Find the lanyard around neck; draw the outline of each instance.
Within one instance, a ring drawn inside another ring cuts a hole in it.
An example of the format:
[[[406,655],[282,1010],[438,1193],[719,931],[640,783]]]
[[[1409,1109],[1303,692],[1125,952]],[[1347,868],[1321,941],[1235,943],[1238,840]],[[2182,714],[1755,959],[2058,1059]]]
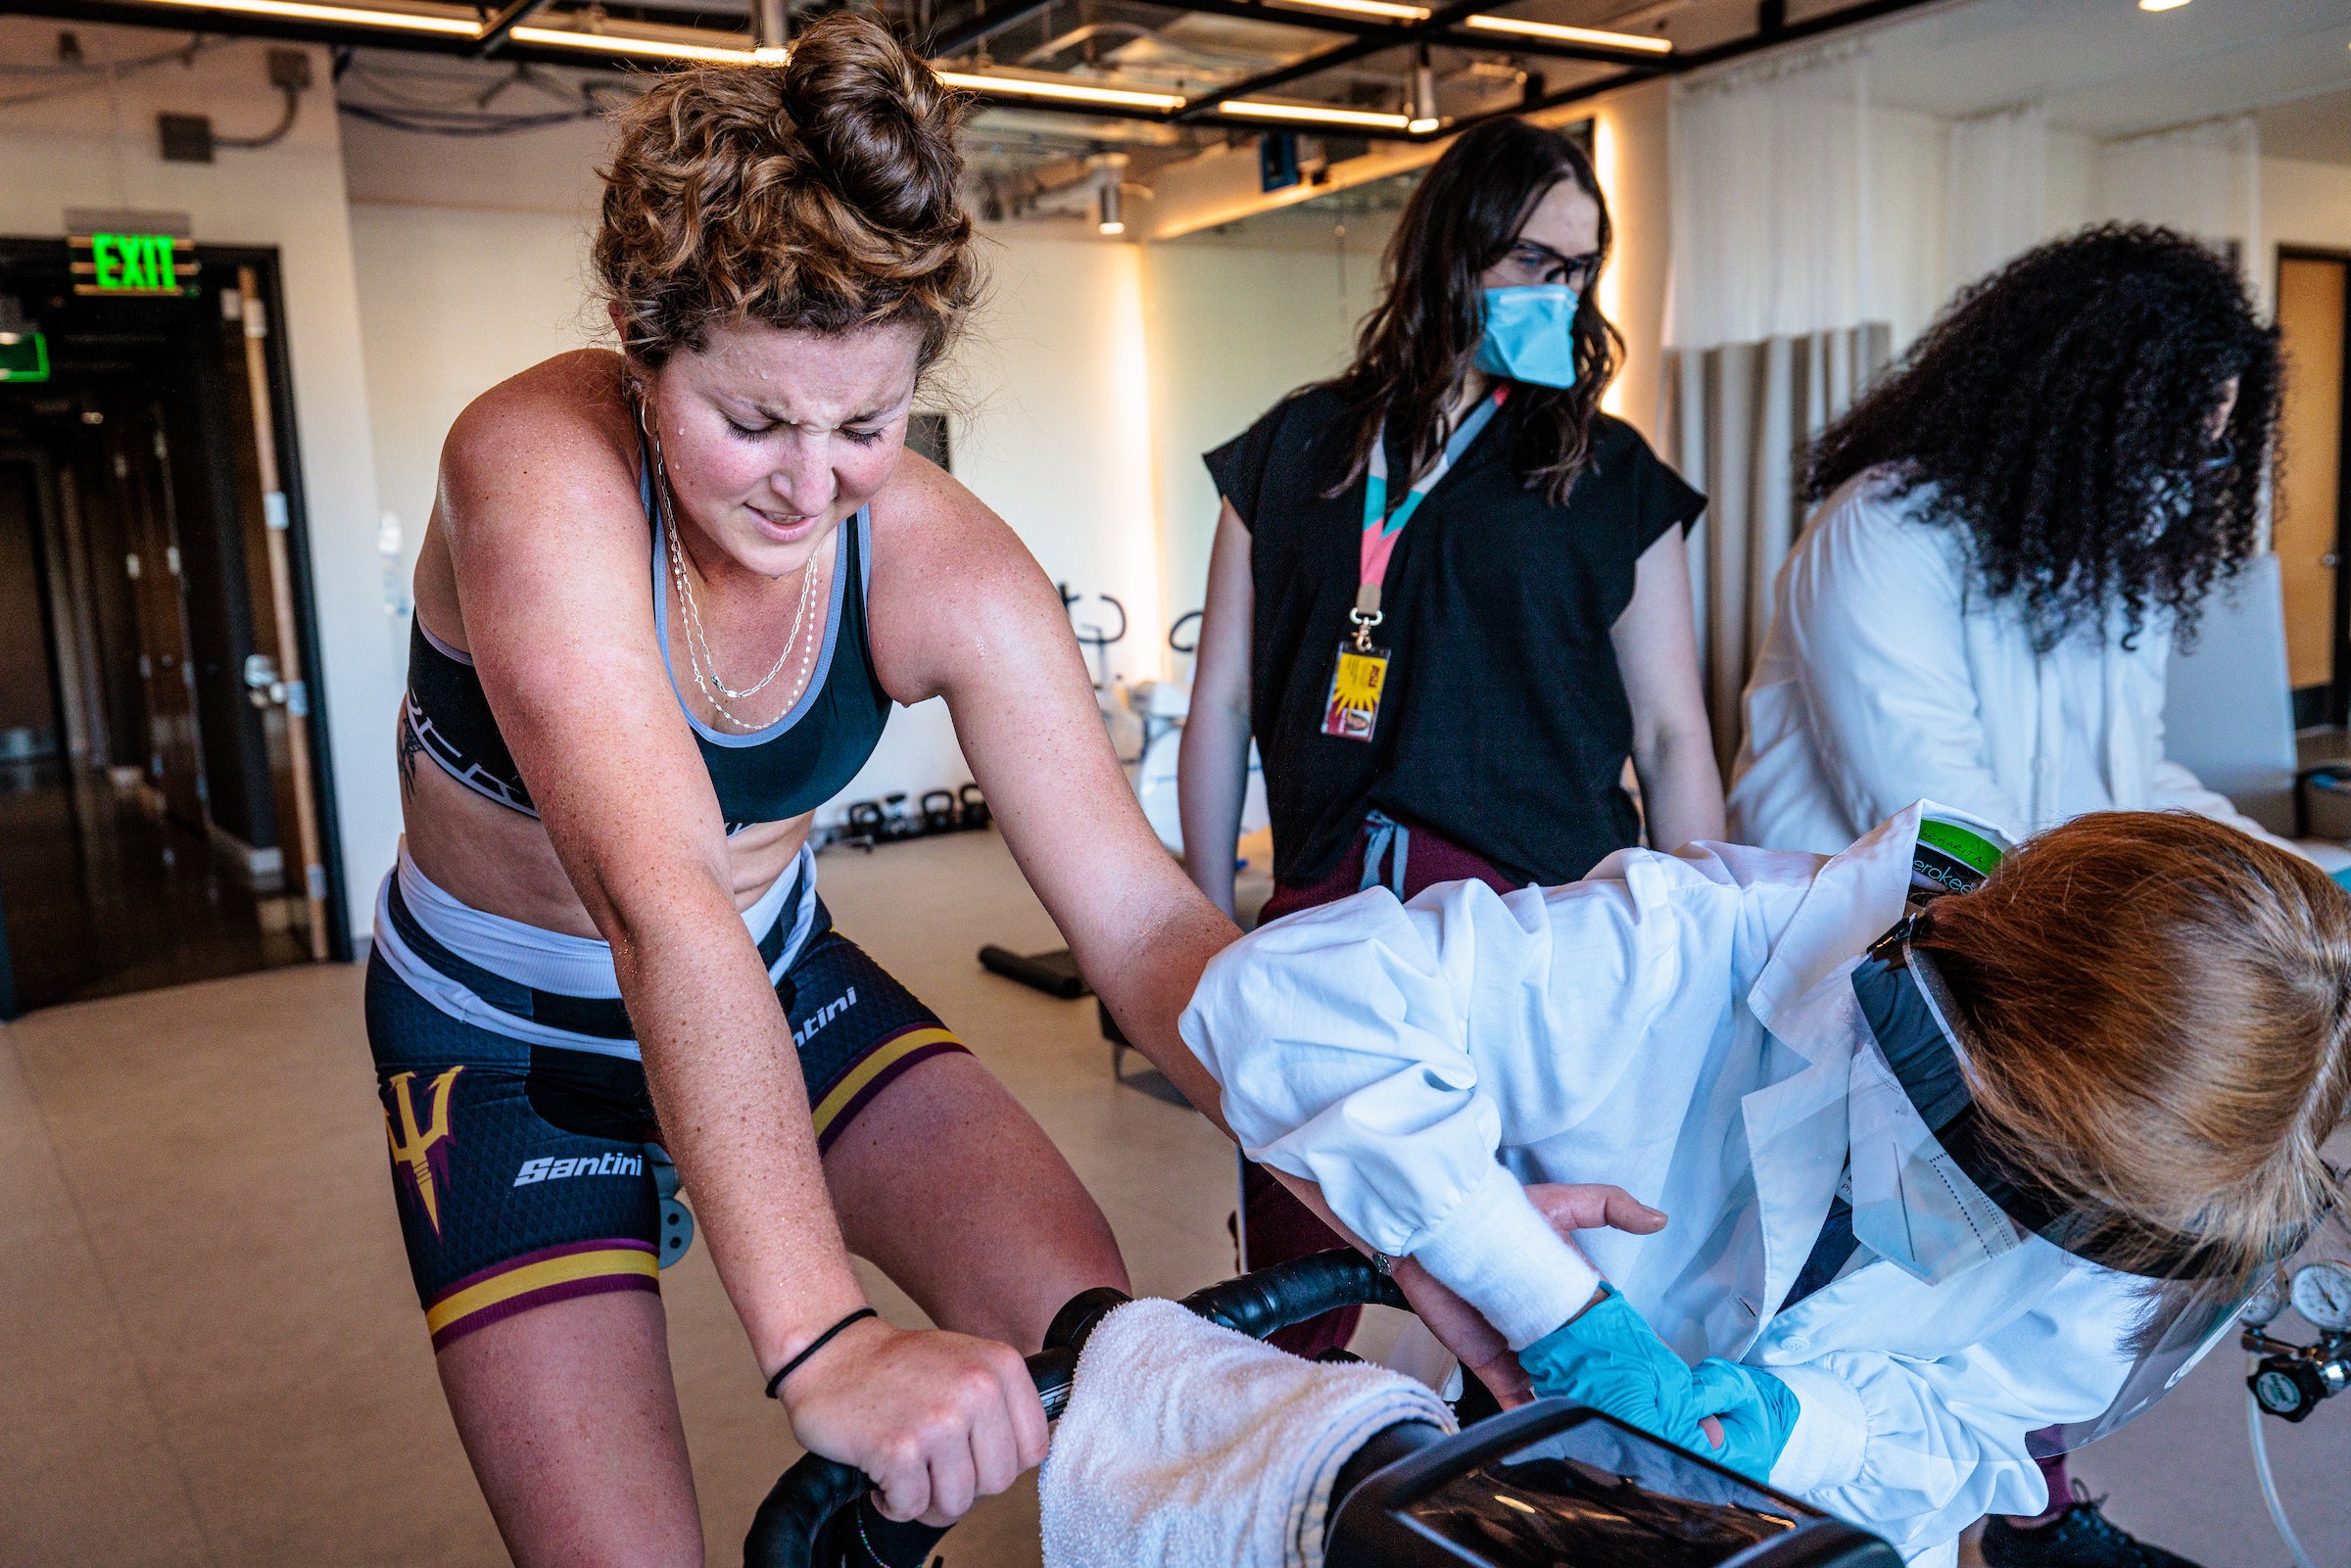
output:
[[[1479,403],[1448,440],[1437,463],[1412,487],[1392,513],[1387,511],[1388,472],[1384,441],[1384,420],[1376,433],[1369,456],[1361,535],[1359,591],[1351,617],[1363,637],[1383,619],[1381,608],[1382,583],[1398,538],[1426,496],[1469,448],[1507,399],[1510,385],[1503,383]]]

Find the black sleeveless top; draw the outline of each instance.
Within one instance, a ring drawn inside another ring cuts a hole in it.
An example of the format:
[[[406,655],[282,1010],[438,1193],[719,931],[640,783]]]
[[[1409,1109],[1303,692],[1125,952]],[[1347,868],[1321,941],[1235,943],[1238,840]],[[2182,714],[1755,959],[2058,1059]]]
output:
[[[813,810],[844,788],[877,747],[891,706],[873,666],[866,612],[871,551],[870,513],[862,508],[841,530],[823,646],[801,696],[777,722],[756,732],[725,736],[699,721],[677,695],[693,731],[730,832],[752,824],[786,820]],[[507,808],[537,816],[528,791],[501,733],[470,656],[439,641],[414,617],[401,748],[404,767],[421,750],[456,781]],[[648,481],[641,486],[652,526],[652,578],[657,639],[667,667],[669,648],[668,593],[663,577],[662,539]]]

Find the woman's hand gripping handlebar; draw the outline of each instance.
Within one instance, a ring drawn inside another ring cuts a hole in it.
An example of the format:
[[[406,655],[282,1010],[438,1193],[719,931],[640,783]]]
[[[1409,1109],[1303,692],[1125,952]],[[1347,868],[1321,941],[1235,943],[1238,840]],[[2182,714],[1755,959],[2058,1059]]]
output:
[[[817,1432],[803,1425],[793,1390],[826,1356],[785,1381],[784,1396],[793,1408],[794,1429],[813,1450],[785,1473],[758,1509],[745,1542],[745,1568],[825,1568],[864,1559],[846,1551],[861,1525],[860,1500],[883,1487],[883,1479],[855,1463],[839,1462],[817,1447]],[[1257,1338],[1342,1305],[1407,1305],[1393,1283],[1360,1254],[1339,1249],[1204,1288],[1181,1303],[1203,1317]],[[1026,1358],[1024,1380],[1037,1423],[1034,1463],[1044,1453],[1044,1421],[1058,1418],[1068,1402],[1080,1354],[1095,1324],[1128,1299],[1117,1291],[1096,1288],[1067,1303],[1047,1332],[1044,1350]],[[820,1397],[857,1412],[881,1406],[869,1383],[872,1362],[844,1357]],[[944,1533],[943,1526],[924,1538],[909,1530],[892,1532],[908,1562],[927,1561],[929,1545]],[[875,1323],[860,1323],[840,1337],[873,1329],[908,1340],[978,1342],[947,1334],[906,1335]],[[926,1365],[908,1358],[886,1369],[895,1387],[899,1378],[926,1375]],[[1018,1366],[1025,1364],[1006,1347],[988,1345]]]
[[[978,1497],[1002,1492],[1045,1454],[1048,1421],[1030,1374],[1016,1351],[992,1341],[945,1332],[907,1332],[871,1317],[852,1324],[784,1380],[778,1390],[797,1439],[813,1455],[837,1462],[874,1491],[882,1517],[944,1527],[967,1511]]]

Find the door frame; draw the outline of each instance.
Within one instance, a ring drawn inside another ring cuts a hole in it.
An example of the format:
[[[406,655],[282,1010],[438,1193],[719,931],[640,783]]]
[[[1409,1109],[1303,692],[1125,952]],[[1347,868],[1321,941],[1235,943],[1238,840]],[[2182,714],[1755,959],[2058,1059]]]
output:
[[[327,886],[324,900],[328,961],[347,963],[355,958],[330,739],[331,718],[318,627],[302,449],[295,423],[289,318],[284,306],[279,253],[277,247],[200,244],[195,249],[207,279],[235,279],[240,266],[255,269],[268,328],[261,340],[267,371],[272,432],[289,523],[285,531],[290,583],[309,707],[307,728],[316,821]]]
[[[262,341],[270,396],[272,431],[288,517],[285,535],[291,591],[309,704],[309,750],[326,888],[327,959],[347,963],[356,957],[349,917],[350,904],[331,742],[332,716],[320,640],[303,450],[296,425],[290,339],[294,327],[284,304],[280,252],[276,246],[198,243],[194,249],[205,281],[199,309],[214,310],[222,286],[234,287],[239,267],[253,267],[268,327]],[[71,278],[69,246],[62,236],[0,234],[0,263],[65,280]],[[9,974],[4,926],[0,927],[0,983]]]
[[[66,767],[74,766],[71,742],[72,732],[63,686],[58,611],[49,590],[56,575],[55,537],[57,527],[50,486],[54,473],[47,453],[37,448],[0,448],[0,461],[24,463],[31,479],[32,513],[27,520],[36,577],[34,588],[42,623],[51,704],[58,724],[58,742]],[[8,935],[4,895],[0,897],[0,1024],[22,1016]]]
[[[2277,249],[2277,273],[2272,277],[2274,299],[2281,286],[2283,264],[2290,261],[2328,262],[2344,268],[2346,308],[2344,312],[2343,384],[2338,393],[2337,516],[2333,549],[2336,560],[2333,603],[2332,665],[2318,722],[2337,729],[2351,721],[2351,552],[2345,548],[2351,535],[2351,250],[2280,243]],[[2273,476],[2272,495],[2277,494]]]

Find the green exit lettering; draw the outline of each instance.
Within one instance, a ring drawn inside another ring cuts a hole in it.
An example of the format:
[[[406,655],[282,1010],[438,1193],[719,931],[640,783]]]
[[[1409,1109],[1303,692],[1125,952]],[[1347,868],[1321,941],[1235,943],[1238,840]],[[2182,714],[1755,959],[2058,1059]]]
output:
[[[177,289],[173,258],[173,239],[168,235],[95,233],[92,237],[93,279],[101,290],[168,291]]]

